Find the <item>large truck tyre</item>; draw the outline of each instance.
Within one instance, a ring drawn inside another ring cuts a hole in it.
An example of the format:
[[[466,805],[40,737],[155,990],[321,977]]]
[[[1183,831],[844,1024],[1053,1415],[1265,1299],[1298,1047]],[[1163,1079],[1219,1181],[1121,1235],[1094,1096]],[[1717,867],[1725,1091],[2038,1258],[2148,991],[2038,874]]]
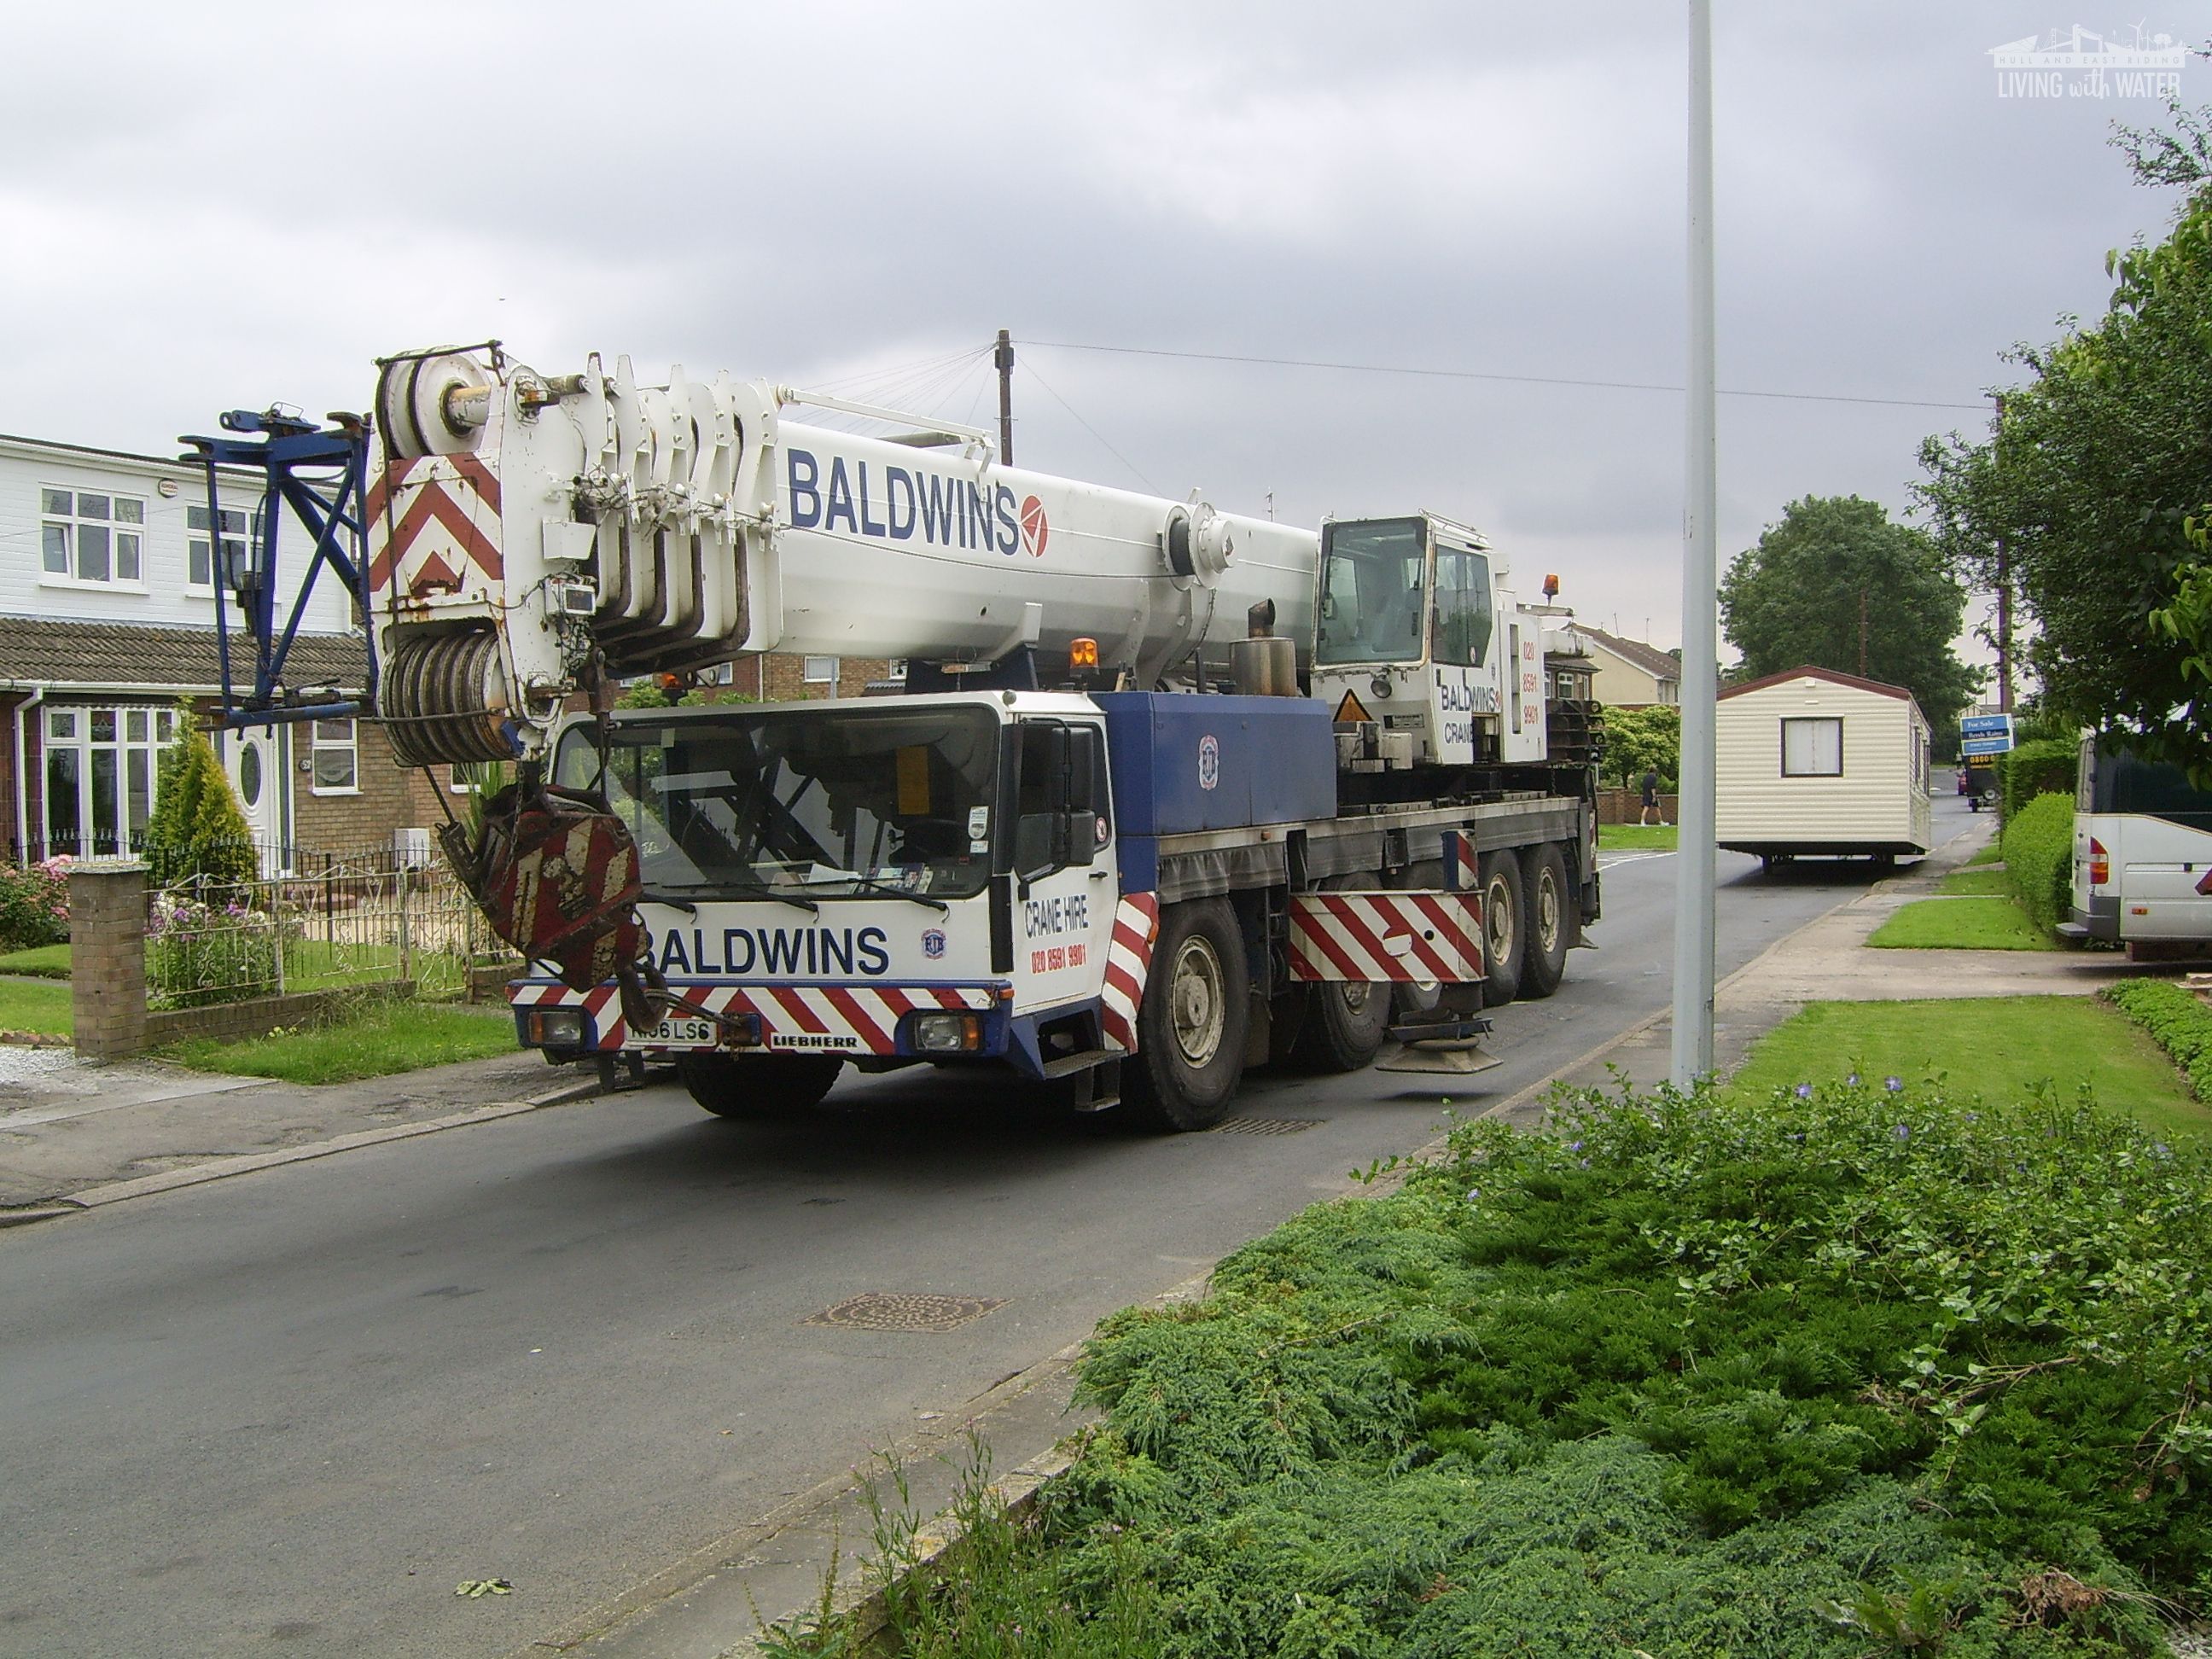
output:
[[[791,1116],[810,1109],[825,1097],[842,1069],[843,1060],[836,1055],[775,1054],[741,1057],[714,1054],[684,1054],[676,1062],[678,1077],[698,1105],[719,1116],[736,1120]]]
[[[1519,994],[1528,1000],[1553,996],[1564,980],[1567,952],[1573,938],[1576,895],[1569,885],[1564,854],[1558,843],[1544,843],[1524,849],[1522,859],[1525,884],[1525,933]]]
[[[1251,1000],[1243,939],[1234,912],[1225,898],[1176,903],[1164,910],[1150,975],[1138,1016],[1139,1053],[1123,1063],[1124,1102],[1135,1121],[1152,1127],[1185,1132],[1211,1127],[1225,1116],[1242,1077]]]
[[[1361,1070],[1371,1063],[1387,1039],[1394,989],[1389,984],[1358,981],[1320,981],[1312,985],[1306,1018],[1293,1054],[1299,1066],[1322,1073],[1347,1073]]]
[[[1526,935],[1526,889],[1519,858],[1510,848],[1483,854],[1479,865],[1486,963],[1485,1001],[1492,1006],[1504,1006],[1521,994],[1523,950]]]

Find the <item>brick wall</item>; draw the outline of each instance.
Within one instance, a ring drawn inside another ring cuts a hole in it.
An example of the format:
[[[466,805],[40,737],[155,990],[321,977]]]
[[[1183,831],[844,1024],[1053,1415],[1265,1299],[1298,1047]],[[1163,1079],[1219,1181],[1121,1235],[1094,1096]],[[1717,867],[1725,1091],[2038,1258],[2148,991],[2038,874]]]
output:
[[[144,1047],[157,1047],[197,1036],[235,1039],[263,1036],[281,1027],[295,1026],[318,1018],[334,1006],[356,998],[404,999],[412,997],[416,987],[410,980],[355,984],[341,989],[298,993],[191,1008],[150,1012],[144,1018]]]
[[[739,660],[733,667],[733,684],[728,688],[709,688],[709,699],[718,691],[749,696],[761,701],[781,702],[829,698],[834,692],[828,684],[808,684],[804,676],[805,659],[797,654],[771,653]],[[855,698],[864,694],[869,683],[888,679],[890,663],[884,658],[841,657],[834,696]]]
[[[1599,821],[1601,824],[1633,824],[1638,822],[1642,811],[1640,788],[1607,788],[1598,791]],[[1657,797],[1657,811],[1655,816],[1666,824],[1679,823],[1679,795],[1661,793]]]
[[[134,862],[100,863],[87,860],[75,866],[68,880],[72,927],[71,996],[75,1046],[81,1057],[95,1061],[120,1059],[143,1051],[146,1044],[145,942],[147,891],[144,867]]]
[[[436,795],[449,779],[449,769],[421,769],[398,765],[384,728],[366,720],[358,722],[357,793],[318,794],[313,791],[312,773],[298,768],[310,757],[305,727],[295,736],[294,844],[308,852],[390,847],[395,829],[437,826],[444,819]],[[457,815],[464,811],[465,795],[448,797]]]

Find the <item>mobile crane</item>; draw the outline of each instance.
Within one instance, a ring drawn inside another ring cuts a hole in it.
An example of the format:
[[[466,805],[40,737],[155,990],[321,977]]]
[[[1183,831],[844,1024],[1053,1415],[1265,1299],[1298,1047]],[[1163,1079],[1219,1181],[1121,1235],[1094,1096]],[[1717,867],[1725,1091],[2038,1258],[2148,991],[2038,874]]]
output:
[[[1516,602],[1504,562],[1474,530],[1431,514],[1325,522],[1319,532],[1001,465],[982,431],[729,376],[640,386],[628,360],[541,374],[492,346],[409,353],[382,361],[374,421],[380,451],[362,506],[384,720],[405,763],[518,761],[523,782],[494,805],[485,841],[447,844],[498,927],[534,964],[510,989],[520,1041],[560,1060],[668,1057],[702,1107],[733,1117],[811,1107],[841,1073],[930,1061],[1072,1080],[1079,1103],[1192,1130],[1225,1115],[1246,1063],[1276,1054],[1340,1071],[1367,1066],[1394,1035],[1428,1068],[1475,1069],[1483,1002],[1550,994],[1598,905],[1594,708],[1547,709],[1547,616]],[[902,696],[614,711],[617,678],[696,672],[769,650],[905,659]],[[801,421],[806,410],[868,418],[877,436]]]

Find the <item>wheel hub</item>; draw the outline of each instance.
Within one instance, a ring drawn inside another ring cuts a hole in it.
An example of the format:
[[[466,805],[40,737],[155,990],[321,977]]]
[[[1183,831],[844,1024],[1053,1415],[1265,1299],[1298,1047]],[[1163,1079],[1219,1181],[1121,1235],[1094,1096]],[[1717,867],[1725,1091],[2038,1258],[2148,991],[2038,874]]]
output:
[[[1225,1027],[1226,1001],[1221,964],[1206,939],[1194,937],[1185,940],[1177,952],[1172,968],[1170,1006],[1176,1045],[1186,1062],[1194,1068],[1205,1066],[1218,1049]]]

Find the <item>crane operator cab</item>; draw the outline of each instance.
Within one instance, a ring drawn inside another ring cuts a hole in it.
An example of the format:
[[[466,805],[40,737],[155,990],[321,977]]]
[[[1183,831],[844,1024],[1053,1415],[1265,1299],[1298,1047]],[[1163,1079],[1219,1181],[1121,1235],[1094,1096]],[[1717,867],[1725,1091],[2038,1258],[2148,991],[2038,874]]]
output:
[[[1400,518],[1331,520],[1322,525],[1313,694],[1331,705],[1345,762],[1353,772],[1436,765],[1474,765],[1540,759],[1545,752],[1540,621],[1522,612],[1496,584],[1508,571],[1478,531],[1431,514]]]

